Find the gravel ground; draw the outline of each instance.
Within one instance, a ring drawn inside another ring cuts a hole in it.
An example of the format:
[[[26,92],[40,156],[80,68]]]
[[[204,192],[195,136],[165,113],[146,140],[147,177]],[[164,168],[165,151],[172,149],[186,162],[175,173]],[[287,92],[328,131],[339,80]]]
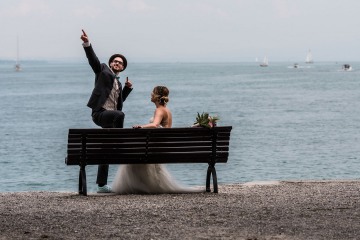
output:
[[[127,195],[91,194],[86,197],[80,196],[73,192],[30,192],[0,193],[0,239],[244,239],[248,240],[275,239],[360,239],[360,180],[358,181],[339,181],[267,182],[226,185],[219,185],[219,194],[209,193],[180,194],[142,195]]]

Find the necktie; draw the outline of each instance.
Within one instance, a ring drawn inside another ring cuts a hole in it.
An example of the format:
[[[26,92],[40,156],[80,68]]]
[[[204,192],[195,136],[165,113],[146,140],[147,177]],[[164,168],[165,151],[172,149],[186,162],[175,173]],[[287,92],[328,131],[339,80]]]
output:
[[[115,83],[114,87],[115,85],[115,90],[118,90],[119,89],[120,81],[119,83],[120,76],[117,76],[116,74],[115,78],[115,82],[114,85]]]

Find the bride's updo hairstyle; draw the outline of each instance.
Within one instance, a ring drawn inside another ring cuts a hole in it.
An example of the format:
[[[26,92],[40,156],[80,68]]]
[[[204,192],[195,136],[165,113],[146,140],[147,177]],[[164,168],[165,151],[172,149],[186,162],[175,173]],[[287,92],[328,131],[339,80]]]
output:
[[[169,89],[167,87],[163,86],[156,86],[153,90],[153,98],[154,102],[159,102],[159,104],[165,106],[169,101],[169,96],[168,98],[169,93]]]

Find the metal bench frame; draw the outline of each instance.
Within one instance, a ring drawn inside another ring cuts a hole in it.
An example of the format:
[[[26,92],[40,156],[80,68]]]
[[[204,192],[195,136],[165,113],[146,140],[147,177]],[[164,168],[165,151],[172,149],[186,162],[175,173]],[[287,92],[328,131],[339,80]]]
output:
[[[218,190],[217,177],[215,167],[215,163],[226,163],[228,159],[231,126],[221,126],[223,127],[205,128],[198,127],[176,128],[156,128],[138,129],[126,128],[122,129],[118,128],[88,129],[69,129],[67,151],[67,156],[64,161],[68,165],[80,165],[79,180],[79,194],[87,196],[86,172],[84,168],[88,165],[111,164],[153,164],[176,163],[208,163],[206,182],[206,191],[211,192],[210,185],[211,175],[213,182],[213,192],[217,194]]]

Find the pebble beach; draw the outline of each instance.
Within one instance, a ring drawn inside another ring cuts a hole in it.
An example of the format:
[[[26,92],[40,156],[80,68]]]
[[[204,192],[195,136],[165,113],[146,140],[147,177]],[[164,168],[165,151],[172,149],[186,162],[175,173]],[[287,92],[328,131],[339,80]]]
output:
[[[219,185],[219,193],[164,194],[154,195],[120,195],[91,193],[87,196],[81,196],[74,192],[10,192],[0,193],[0,230],[0,239],[244,239],[248,240],[291,239],[359,239],[360,233],[360,180],[336,181],[292,181],[254,182],[226,185]]]

